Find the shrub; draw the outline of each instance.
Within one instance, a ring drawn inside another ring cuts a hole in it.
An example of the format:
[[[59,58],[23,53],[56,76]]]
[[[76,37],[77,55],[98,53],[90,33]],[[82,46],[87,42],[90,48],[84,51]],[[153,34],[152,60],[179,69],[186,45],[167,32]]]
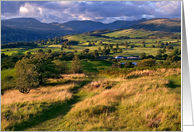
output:
[[[131,63],[133,62],[127,62],[124,67],[125,68],[133,68],[134,66],[135,65]]]
[[[3,81],[12,81],[10,80],[14,79],[14,77],[10,75],[8,75],[4,77]]]
[[[153,48],[155,48],[155,45],[150,46]]]
[[[145,59],[146,57],[146,52],[145,54],[144,52],[140,54],[140,59]]]
[[[112,68],[121,68],[121,65],[117,64],[118,63],[113,63],[111,67]]]
[[[155,64],[156,60],[157,59],[150,59],[152,58],[148,59],[141,60],[137,63],[138,67],[151,67],[157,65]]]
[[[82,73],[83,72],[82,67],[80,63],[79,58],[78,56],[74,56],[73,60],[71,64],[72,68],[71,66],[71,72],[74,73]]]
[[[43,53],[43,51],[44,50],[40,49],[39,48],[38,53]]]
[[[48,48],[47,53],[51,53],[52,51],[53,50],[49,49]]]
[[[63,74],[68,72],[68,68],[66,62],[64,61],[56,60],[55,62],[56,68],[59,73],[59,74]]]

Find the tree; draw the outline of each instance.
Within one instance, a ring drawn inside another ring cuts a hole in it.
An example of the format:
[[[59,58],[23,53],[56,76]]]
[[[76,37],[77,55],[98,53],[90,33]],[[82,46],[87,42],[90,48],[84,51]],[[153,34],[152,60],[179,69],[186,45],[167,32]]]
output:
[[[146,59],[146,53],[144,52],[140,54],[140,59]]]
[[[68,72],[68,70],[67,63],[64,61],[57,60],[53,63],[55,63],[57,71],[60,73],[58,74],[63,74]]]
[[[27,56],[31,55],[31,52],[29,50],[26,54]]]
[[[110,54],[110,50],[108,49],[103,49],[102,52],[103,55],[107,55]]]
[[[148,54],[147,59],[151,58],[154,59],[154,56],[153,55],[149,55]]]
[[[177,48],[173,50],[171,54],[174,55],[178,55],[178,51],[179,52]]]
[[[115,54],[117,52],[117,48],[113,48],[112,50]]]
[[[134,48],[136,46],[133,44],[129,47]]]
[[[67,49],[71,49],[71,46],[68,46]]]
[[[128,48],[128,44],[125,44],[125,47]]]
[[[164,60],[166,60],[168,56],[167,54],[164,54],[163,57]]]
[[[99,55],[97,50],[96,50],[94,50],[93,54],[95,57],[96,59]]]
[[[37,87],[39,85],[39,81],[38,79],[39,75],[37,71],[35,70],[35,66],[36,65],[30,64],[29,65],[30,59],[26,58],[22,58],[24,59],[18,61],[15,66],[16,71],[15,75],[16,73],[16,88],[18,88],[20,92],[25,93],[29,93],[30,89],[33,88]]]
[[[98,47],[98,51],[101,51],[101,47]]]
[[[146,47],[145,43],[143,43],[143,47]]]
[[[168,46],[170,44],[167,42],[166,41],[165,46]]]
[[[118,43],[116,43],[116,47],[118,50]]]
[[[153,48],[155,48],[155,45],[150,46]]]
[[[44,53],[42,49],[40,49],[36,52],[40,53]]]
[[[84,48],[83,53],[88,53],[89,51],[89,49],[85,49]]]
[[[131,63],[133,62],[127,62],[124,67],[125,68],[133,68],[134,66],[135,65]]]
[[[89,46],[92,46],[92,44],[93,43],[89,42]]]
[[[53,50],[49,49],[48,48],[47,53],[51,53],[52,51]]]
[[[138,67],[151,67],[156,65],[155,61],[156,63],[156,59],[150,59],[152,58],[148,59],[141,60],[137,63]]]
[[[77,50],[74,50],[74,54],[78,53],[77,52]]]
[[[168,50],[173,49],[173,46],[169,45],[165,48]]]
[[[162,58],[162,50],[160,48],[157,52],[156,57],[157,59],[161,60]]]
[[[121,68],[121,65],[117,64],[118,63],[113,63],[111,67],[112,68]]]
[[[178,61],[179,60],[178,56],[171,54],[167,57],[167,59],[166,60],[171,62]]]
[[[16,74],[16,87],[23,93],[28,93],[31,88],[34,88],[41,84],[43,84],[47,78],[55,77],[59,74],[58,73],[55,67],[56,65],[50,60],[46,54],[38,53],[38,54],[34,56],[29,59],[28,58],[24,58],[21,60],[17,61],[16,66],[15,64]]]
[[[79,58],[78,56],[74,56],[74,57],[71,64],[72,68],[71,66],[71,72],[74,73],[82,73],[83,71],[80,63]]]
[[[112,49],[113,48],[113,44],[110,44],[110,48]]]

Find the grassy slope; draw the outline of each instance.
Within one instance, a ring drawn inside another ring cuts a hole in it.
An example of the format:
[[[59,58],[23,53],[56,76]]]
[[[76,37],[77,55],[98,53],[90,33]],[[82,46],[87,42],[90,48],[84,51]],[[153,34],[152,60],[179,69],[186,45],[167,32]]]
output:
[[[85,130],[95,131],[106,130],[134,131],[141,130],[151,131],[160,130],[181,131],[181,78],[181,69],[168,69],[170,70],[161,69],[151,73],[150,76],[142,76],[142,71],[135,71],[129,74],[128,76],[136,75],[137,78],[130,79],[122,78],[103,78],[96,80],[96,78],[86,77],[79,75],[74,80],[71,76],[67,77],[66,74],[62,80],[53,80],[45,87],[39,88],[39,90],[32,90],[29,94],[25,95],[22,94],[17,91],[9,91],[1,97],[2,110],[1,129],[4,130],[25,130],[36,131],[51,130],[56,131],[60,130],[65,131],[76,130],[80,131]],[[8,100],[5,98],[12,97]],[[18,96],[13,96],[17,93]]]
[[[142,37],[147,36],[158,32],[156,31],[147,31],[139,30],[129,29],[125,29],[127,30],[116,31],[112,33],[108,33],[104,35],[106,36],[113,37],[125,36],[132,37]]]
[[[9,69],[11,70],[8,69],[4,69],[6,70],[1,70],[1,80],[3,80],[5,76],[10,75],[14,77],[15,75],[15,69]]]

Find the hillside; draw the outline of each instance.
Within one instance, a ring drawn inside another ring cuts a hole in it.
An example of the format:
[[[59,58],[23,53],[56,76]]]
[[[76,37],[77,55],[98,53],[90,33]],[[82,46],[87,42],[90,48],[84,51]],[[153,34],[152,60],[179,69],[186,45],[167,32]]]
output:
[[[11,18],[13,19],[8,19],[8,21],[17,22],[34,22],[41,23],[39,21],[33,18]]]
[[[106,131],[181,131],[181,71],[180,67],[175,69],[159,69],[154,71],[148,70],[132,72],[123,77],[111,78],[105,78],[98,76],[91,76],[80,74],[63,75],[63,79],[50,79],[46,86],[40,87],[37,89],[32,89],[29,94],[23,94],[16,90],[10,90],[1,95],[1,130],[34,131],[101,131],[105,130]],[[151,73],[148,77],[143,75],[147,72]]]
[[[129,26],[130,25],[136,24],[140,22],[144,21],[147,19],[142,19],[135,21],[117,21],[112,23],[106,24],[100,23],[102,22],[86,21],[72,21],[64,23],[58,24],[60,23],[42,23],[37,20],[33,18],[13,18],[15,19],[2,20],[1,23],[1,36],[2,34],[1,43],[5,43],[23,41],[32,41],[40,39],[44,39],[53,38],[57,36],[65,35],[70,34],[77,33],[81,33],[94,30],[103,29],[110,29],[125,28]],[[25,35],[27,31],[29,35]]]
[[[129,27],[127,28],[142,29],[140,28],[153,31],[159,31],[174,32],[181,32],[181,19],[176,19],[178,18],[173,19],[169,19],[162,18],[158,19],[151,19],[144,22],[139,23]]]
[[[87,20],[83,21],[71,21],[64,23],[42,23],[37,20],[33,18],[13,18],[15,19],[2,20],[1,23],[1,36],[2,34],[1,40],[1,44],[5,43],[23,41],[27,41],[27,42],[36,40],[40,39],[44,39],[53,38],[57,36],[65,35],[70,34],[77,33],[81,33],[96,30],[107,29],[111,30],[116,29],[130,28],[139,29],[144,29],[154,31],[178,32],[182,31],[181,30],[181,20],[179,19],[153,19],[149,20],[143,19],[131,21],[116,21],[108,24],[104,24],[100,22],[96,22]]]

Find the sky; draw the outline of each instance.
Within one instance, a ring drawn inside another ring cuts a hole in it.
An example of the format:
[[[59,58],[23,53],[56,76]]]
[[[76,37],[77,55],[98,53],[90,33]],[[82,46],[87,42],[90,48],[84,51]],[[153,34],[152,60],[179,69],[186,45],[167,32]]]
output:
[[[181,1],[1,1],[1,20],[13,18],[22,18],[20,17],[34,18],[44,23],[50,23],[54,22],[63,23],[74,20],[90,20],[105,23],[110,23],[117,20],[124,20],[128,21],[137,20],[143,18],[149,19],[154,18],[181,18]]]

